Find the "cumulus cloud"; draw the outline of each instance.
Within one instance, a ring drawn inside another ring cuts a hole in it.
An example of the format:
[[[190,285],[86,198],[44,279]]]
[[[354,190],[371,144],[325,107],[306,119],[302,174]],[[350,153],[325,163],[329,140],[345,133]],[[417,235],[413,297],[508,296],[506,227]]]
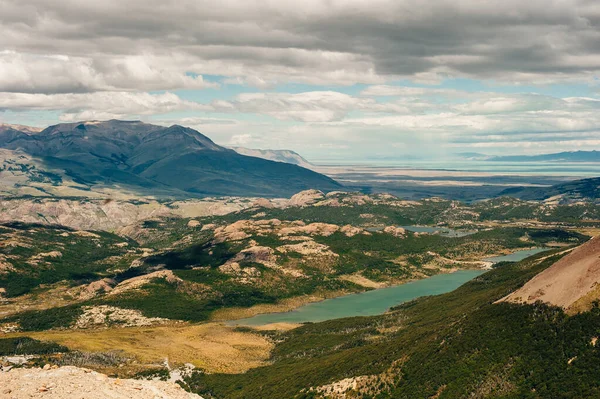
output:
[[[507,0],[503,2],[472,0],[309,0],[301,2],[275,1],[178,1],[140,0],[91,2],[84,0],[53,2],[42,0],[1,0],[0,5],[0,47],[24,54],[50,55],[63,54],[80,67],[70,67],[85,81],[99,72],[101,83],[120,88],[152,86],[159,80],[163,86],[203,84],[185,74],[221,74],[260,87],[291,80],[327,84],[382,83],[391,76],[427,81],[448,77],[467,77],[519,82],[542,82],[592,79],[600,70],[600,17],[596,2],[587,0]],[[171,59],[183,61],[177,65]]]
[[[356,111],[405,113],[409,111],[407,107],[391,103],[378,103],[372,99],[352,96],[343,93],[332,91],[314,91],[294,94],[290,93],[247,93],[239,95],[235,101],[216,101],[212,103],[215,109],[224,112],[236,111],[246,113],[258,113],[268,115],[283,120],[293,120],[307,122],[328,122],[342,119],[350,112]]]
[[[232,136],[229,142],[230,145],[235,146],[246,146],[253,141],[253,138],[251,134],[237,134]]]
[[[61,120],[88,120],[122,118],[133,115],[152,115],[184,110],[204,110],[209,108],[204,105],[184,100],[172,93],[157,94],[122,92],[97,92],[94,93],[40,94],[18,93],[0,93],[0,110],[6,110],[19,111],[23,110],[34,111],[62,111]]]
[[[119,58],[94,60],[88,57],[53,55],[39,55],[9,51],[0,51],[0,91],[7,92],[36,93],[72,93],[102,91],[135,90],[168,90],[180,88],[198,89],[219,87],[214,83],[205,82],[202,77],[188,75],[180,66],[170,65],[174,61],[164,62],[160,58],[145,55],[125,56]]]

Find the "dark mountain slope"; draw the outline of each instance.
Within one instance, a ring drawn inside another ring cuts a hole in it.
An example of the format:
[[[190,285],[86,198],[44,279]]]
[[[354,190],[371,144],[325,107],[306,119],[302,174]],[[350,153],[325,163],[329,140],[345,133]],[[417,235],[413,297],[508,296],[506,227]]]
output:
[[[0,130],[0,147],[12,150],[19,149],[44,161],[49,167],[61,169],[75,181],[87,184],[120,184],[132,189],[147,191],[156,188],[171,188],[178,193],[182,190],[194,195],[283,196],[290,196],[302,190],[312,188],[328,191],[339,189],[340,185],[328,177],[301,167],[242,155],[218,145],[202,134],[192,129],[176,125],[169,127],[156,126],[136,121],[122,121],[113,120],[104,122],[87,122],[55,125],[36,133],[8,128]]]
[[[518,187],[505,190],[500,193],[500,196],[511,196],[526,200],[544,200],[555,196],[562,195],[565,200],[596,200],[600,198],[600,178],[588,178],[559,184],[548,187]]]

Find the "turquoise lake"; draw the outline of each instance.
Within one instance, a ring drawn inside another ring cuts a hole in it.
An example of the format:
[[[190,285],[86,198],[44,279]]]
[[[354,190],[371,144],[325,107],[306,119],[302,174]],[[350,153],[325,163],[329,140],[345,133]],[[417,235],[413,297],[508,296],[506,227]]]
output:
[[[399,226],[405,229],[412,232],[421,233],[438,234],[442,236],[453,237],[461,237],[469,235],[476,233],[476,231],[456,230],[444,227],[419,226]]]
[[[391,287],[379,289],[357,294],[352,294],[306,305],[290,312],[262,314],[250,318],[231,321],[227,324],[234,325],[259,326],[274,323],[291,323],[318,322],[332,319],[357,316],[367,316],[381,314],[393,306],[424,296],[443,294],[452,291],[472,279],[486,272],[481,270],[464,270],[448,274],[441,274],[425,279]]]
[[[500,256],[487,258],[483,260],[490,261],[496,263],[505,261],[516,262],[520,261],[530,256],[549,250],[548,248],[535,248],[533,249],[523,250],[517,251],[511,254]]]

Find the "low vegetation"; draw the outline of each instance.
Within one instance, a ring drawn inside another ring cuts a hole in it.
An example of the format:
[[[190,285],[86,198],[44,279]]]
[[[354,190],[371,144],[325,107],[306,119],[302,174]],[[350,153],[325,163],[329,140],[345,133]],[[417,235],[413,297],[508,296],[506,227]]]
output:
[[[364,291],[376,286],[394,284],[464,268],[479,268],[483,258],[522,249],[551,245],[570,245],[584,242],[586,236],[567,229],[519,225],[491,227],[474,221],[496,217],[506,204],[499,200],[467,206],[456,202],[435,199],[416,202],[401,201],[392,197],[337,194],[325,200],[328,204],[275,208],[256,207],[225,215],[193,219],[169,217],[147,220],[126,229],[129,238],[112,233],[78,231],[54,225],[11,223],[0,226],[0,235],[4,241],[0,248],[0,286],[6,298],[20,305],[0,319],[0,325],[13,324],[25,332],[72,327],[82,315],[84,307],[109,306],[140,311],[146,318],[163,318],[194,322],[209,320],[215,312],[229,308],[247,308],[258,305],[274,305],[289,299],[308,295],[325,296],[329,293],[347,293]],[[438,234],[413,233],[396,227],[400,225],[437,223],[442,218],[464,227],[468,224],[471,234],[455,237]],[[61,301],[51,305],[59,287]]]
[[[279,343],[273,351],[273,364],[238,375],[226,375],[197,373],[186,381],[191,389],[208,398],[319,398],[325,396],[319,388],[350,378],[357,382],[356,389],[344,397],[373,398],[413,398],[418,397],[461,398],[465,397],[540,398],[591,398],[600,395],[599,352],[594,339],[600,332],[600,308],[568,318],[561,309],[539,304],[524,306],[494,303],[555,261],[556,256],[540,261],[530,259],[519,264],[507,263],[475,279],[452,293],[430,298],[423,298],[401,306],[382,316],[336,320],[308,325],[277,336]],[[359,381],[369,381],[362,386]]]

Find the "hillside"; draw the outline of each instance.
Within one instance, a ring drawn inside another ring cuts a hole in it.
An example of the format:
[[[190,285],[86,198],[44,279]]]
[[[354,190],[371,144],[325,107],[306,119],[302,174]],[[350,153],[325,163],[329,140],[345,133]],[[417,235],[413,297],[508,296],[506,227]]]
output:
[[[582,245],[536,276],[519,289],[502,300],[516,303],[534,303],[539,300],[552,305],[559,306],[568,311],[573,312],[584,310],[589,310],[592,306],[593,301],[600,299],[600,291],[598,287],[600,280],[600,237],[597,237]]]
[[[55,125],[38,132],[19,130],[14,126],[0,130],[0,148],[16,151],[37,159],[44,168],[77,184],[89,187],[102,186],[119,187],[142,194],[156,194],[168,193],[179,196],[231,195],[236,196],[289,196],[301,190],[312,188],[328,191],[338,189],[340,185],[327,177],[299,166],[241,155],[232,150],[217,145],[205,136],[194,130],[180,126],[163,127],[135,121],[122,121],[113,120],[104,122],[87,122]]]
[[[600,319],[595,308],[568,317],[562,309],[539,303],[521,305],[497,302],[558,261],[565,251],[588,240],[580,231],[598,228],[598,206],[591,204],[548,205],[505,198],[471,204],[435,199],[408,202],[390,195],[334,192],[326,194],[314,190],[299,193],[288,200],[248,199],[159,202],[50,199],[6,199],[0,206],[9,219],[22,217],[26,223],[8,221],[0,226],[0,356],[36,355],[26,360],[26,368],[46,364],[92,368],[110,376],[168,376],[165,357],[173,371],[190,363],[199,371],[185,379],[191,390],[205,398],[405,398],[524,397],[535,388],[535,398],[556,398],[555,392],[566,393],[558,398],[588,398],[598,394],[597,348],[593,345]],[[465,269],[491,269],[449,295],[417,299],[380,316],[348,318],[302,325],[288,331],[229,326],[221,321],[249,317],[259,313],[289,311],[307,303]],[[486,258],[542,246],[549,251],[519,263],[501,263],[493,268]],[[464,234],[452,235],[437,231],[443,224]],[[434,227],[430,232],[411,232],[414,225]],[[82,230],[94,227],[112,232]],[[71,228],[51,224],[71,224]]]
[[[555,262],[561,255],[550,257],[539,255],[516,264],[504,264],[464,285],[452,293],[420,299],[397,307],[382,316],[350,318],[306,325],[290,331],[273,335],[278,343],[273,352],[271,365],[232,375],[196,373],[186,381],[194,391],[207,398],[249,399],[258,398],[347,399],[428,398],[450,399],[467,398],[596,398],[600,396],[599,350],[597,345],[600,314],[597,308],[569,317],[561,309],[543,304],[521,305],[494,302]]]
[[[269,150],[253,149],[242,147],[230,147],[235,151],[243,155],[256,157],[279,162],[289,163],[310,169],[314,166],[299,154],[290,150]]]
[[[501,196],[505,195],[515,197],[526,200],[545,200],[554,197],[563,201],[598,200],[600,197],[600,178],[590,178],[586,179],[576,180],[570,182],[554,185],[550,187],[519,187],[506,189],[499,194]]]

